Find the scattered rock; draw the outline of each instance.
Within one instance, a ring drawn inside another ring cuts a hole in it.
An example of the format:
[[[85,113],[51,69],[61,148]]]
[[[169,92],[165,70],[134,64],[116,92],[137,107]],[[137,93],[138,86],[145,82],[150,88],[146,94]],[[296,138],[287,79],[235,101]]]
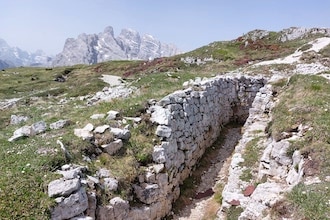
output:
[[[240,205],[240,201],[238,200],[232,200],[228,203],[231,205],[235,206],[239,206]]]
[[[63,128],[70,125],[72,122],[69,120],[60,120],[58,121],[57,121],[53,123],[50,124],[50,129],[54,129],[55,130]]]
[[[89,139],[93,137],[93,133],[92,132],[94,128],[94,127],[91,123],[87,124],[84,128],[81,129],[77,128],[79,129],[74,129],[74,134],[78,137],[80,137],[84,139],[85,141],[85,139]]]
[[[27,116],[15,115],[11,115],[11,117],[10,124],[13,125],[17,125],[27,121],[29,118]]]
[[[117,191],[118,187],[118,182],[119,184],[118,180],[117,180],[113,178],[109,177],[110,178],[104,178],[104,185],[107,190],[112,191]]]
[[[129,130],[128,129],[112,128],[111,127],[110,132],[114,134],[115,137],[123,140],[128,140],[130,138],[131,134]]]
[[[47,129],[47,125],[44,121],[41,121],[37,122],[33,124],[32,124],[31,128],[33,136],[34,135],[39,134],[45,132]]]
[[[243,193],[243,195],[247,197],[248,196],[252,195],[253,191],[254,193],[255,187],[256,186],[250,185],[248,186],[247,186]]]
[[[119,112],[112,110],[111,110],[107,112],[108,116],[107,117],[108,120],[114,120],[119,116]]]
[[[93,114],[93,115],[89,117],[92,119],[101,119],[105,117],[105,114]]]
[[[105,152],[109,154],[109,155],[113,155],[117,153],[123,146],[123,143],[121,139],[118,139],[114,141],[109,144],[103,145],[101,146]]]
[[[108,125],[101,125],[103,126],[99,126],[94,129],[94,133],[98,133],[102,134],[103,133],[109,128],[111,127]]]
[[[32,135],[32,130],[31,126],[24,126],[14,131],[13,136],[8,139],[8,141],[12,142],[13,141],[17,140],[23,137],[28,137]]]

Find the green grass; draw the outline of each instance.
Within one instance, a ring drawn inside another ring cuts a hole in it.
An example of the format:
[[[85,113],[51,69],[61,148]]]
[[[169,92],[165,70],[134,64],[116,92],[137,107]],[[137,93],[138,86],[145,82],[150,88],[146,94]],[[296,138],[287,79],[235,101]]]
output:
[[[238,206],[231,206],[227,211],[227,220],[237,220],[241,213],[244,211],[243,208],[242,208]]]
[[[259,156],[259,152],[261,148],[258,144],[260,137],[255,137],[247,143],[243,153],[243,158],[244,160],[245,161],[240,163],[240,166],[253,167],[258,161]]]
[[[240,175],[240,178],[242,181],[249,182],[252,180],[253,176],[251,172],[253,171],[249,168],[246,169],[242,171],[244,172]]]
[[[315,220],[325,220],[330,218],[329,199],[330,201],[330,183],[326,182],[325,183],[308,186],[302,185],[304,184],[299,184],[293,188],[293,190],[287,194],[287,198],[289,202],[293,203],[296,207],[298,212],[303,214],[306,219]]]
[[[330,172],[330,114],[328,110],[330,106],[330,88],[329,81],[324,78],[319,76],[303,75],[293,75],[286,85],[282,85],[282,89],[279,93],[279,101],[273,110],[273,119],[269,128],[270,134],[279,141],[282,137],[281,133],[295,130],[301,124],[311,127],[305,132],[303,137],[297,141],[292,142],[287,154],[292,155],[295,150],[299,150],[305,158],[309,158],[309,160],[312,165],[312,173],[308,164],[304,167],[305,175],[314,176],[318,176],[322,181]],[[330,198],[329,189],[330,185],[327,181],[319,184],[305,186],[301,184],[297,185],[287,196],[287,200],[298,209],[294,212],[303,213],[306,219],[329,219],[330,215],[328,202]]]

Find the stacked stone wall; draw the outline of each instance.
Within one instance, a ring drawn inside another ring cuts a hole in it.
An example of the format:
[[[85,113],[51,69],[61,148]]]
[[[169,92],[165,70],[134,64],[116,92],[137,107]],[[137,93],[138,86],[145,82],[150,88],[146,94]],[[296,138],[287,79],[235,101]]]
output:
[[[137,198],[143,205],[138,207],[129,207],[126,202],[118,203],[111,202],[108,206],[98,207],[97,216],[98,219],[106,219],[110,216],[114,219],[160,219],[168,214],[172,208],[172,204],[180,195],[180,185],[191,173],[194,167],[201,158],[207,148],[211,146],[218,137],[224,125],[230,122],[244,122],[247,118],[249,114],[249,109],[259,89],[265,85],[265,81],[263,78],[243,77],[238,78],[230,77],[216,77],[205,80],[198,80],[191,82],[189,88],[175,92],[165,97],[148,109],[151,114],[151,121],[157,125],[156,133],[160,140],[160,144],[154,146],[153,156],[154,164],[149,166],[143,174],[139,176],[139,182],[133,185],[134,192]]]

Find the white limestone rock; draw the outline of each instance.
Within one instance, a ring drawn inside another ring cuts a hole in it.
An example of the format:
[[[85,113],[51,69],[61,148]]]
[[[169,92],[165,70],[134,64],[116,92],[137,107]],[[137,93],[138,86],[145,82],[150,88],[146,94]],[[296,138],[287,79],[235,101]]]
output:
[[[128,129],[112,128],[111,127],[110,132],[114,134],[115,137],[123,140],[128,140],[131,136],[131,134],[129,130]]]
[[[10,124],[13,125],[17,125],[27,121],[29,118],[30,117],[19,115],[11,115],[11,116]]]
[[[94,129],[94,133],[98,133],[102,134],[109,128],[111,127],[108,125],[101,125],[103,126],[99,126]]]
[[[160,106],[156,105],[152,106],[149,109],[151,113],[151,116],[150,121],[154,123],[156,123],[160,125],[168,125],[168,124],[170,120],[171,115],[169,110]]]
[[[172,129],[170,127],[163,125],[159,125],[158,127],[157,125],[156,134],[157,136],[162,137],[168,138],[170,137],[172,133]]]
[[[56,130],[59,129],[63,128],[71,124],[71,121],[69,120],[60,120],[58,121],[57,121],[53,123],[50,124],[50,129]]]
[[[32,127],[30,126],[24,126],[14,131],[13,136],[8,139],[8,141],[12,142],[13,141],[17,140],[23,137],[28,137],[32,135]]]
[[[104,185],[107,190],[112,191],[117,191],[118,189],[118,184],[119,184],[118,180],[114,179],[115,178],[107,177],[109,178],[104,178]]]
[[[47,125],[44,121],[41,121],[37,122],[33,124],[32,123],[31,130],[32,134],[34,135],[42,133],[46,131],[47,129]]]
[[[121,139],[118,139],[108,144],[103,145],[101,146],[103,150],[104,151],[110,155],[114,155],[115,154],[123,147],[123,143]]]
[[[92,119],[103,119],[105,116],[105,114],[93,114],[93,115],[89,117]]]
[[[133,185],[134,191],[138,199],[142,202],[146,204],[151,204],[161,199],[161,191],[158,185],[156,184],[148,184],[144,183],[140,185]]]
[[[58,180],[51,181],[48,186],[48,193],[49,197],[65,196],[69,195],[80,188],[81,184],[79,179],[68,179],[70,180],[62,179],[56,179]]]
[[[57,204],[53,210],[51,210],[51,219],[54,220],[58,220],[69,219],[83,213],[88,207],[88,198],[86,192],[84,188],[80,188],[78,191],[70,195],[69,197],[65,198]]]
[[[117,111],[111,110],[107,112],[107,119],[110,120],[114,120],[119,116],[119,112]]]

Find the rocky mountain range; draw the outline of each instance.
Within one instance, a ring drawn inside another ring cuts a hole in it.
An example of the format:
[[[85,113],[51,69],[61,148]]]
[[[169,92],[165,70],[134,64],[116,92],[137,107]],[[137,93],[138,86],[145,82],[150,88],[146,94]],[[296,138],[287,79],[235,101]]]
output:
[[[130,29],[123,29],[120,34],[116,37],[113,29],[110,25],[102,32],[98,34],[88,34],[82,33],[76,38],[68,38],[66,41],[62,52],[53,57],[47,56],[43,51],[39,50],[33,53],[30,53],[19,48],[9,46],[5,40],[0,39],[0,68],[3,69],[11,67],[24,66],[68,66],[78,64],[92,64],[112,60],[144,60],[153,59],[159,57],[166,57],[175,55],[181,52],[179,50],[175,45],[163,43],[152,36],[147,34],[141,35],[137,31]]]
[[[38,50],[35,52],[31,53],[23,50],[17,47],[13,47],[9,45],[8,44],[5,40],[1,39],[0,40],[0,69],[3,69],[11,67],[24,66],[49,66],[51,65],[52,57],[46,55],[42,50]]]
[[[166,57],[178,54],[179,52],[178,48],[174,45],[162,43],[151,35],[140,35],[137,31],[130,29],[123,29],[120,34],[116,37],[113,29],[110,25],[102,32],[98,34],[80,34],[76,39],[72,38],[68,38],[65,43],[63,51],[56,56],[53,62],[53,66],[64,66],[78,64],[93,64],[110,60],[144,60],[153,59],[159,57]]]

